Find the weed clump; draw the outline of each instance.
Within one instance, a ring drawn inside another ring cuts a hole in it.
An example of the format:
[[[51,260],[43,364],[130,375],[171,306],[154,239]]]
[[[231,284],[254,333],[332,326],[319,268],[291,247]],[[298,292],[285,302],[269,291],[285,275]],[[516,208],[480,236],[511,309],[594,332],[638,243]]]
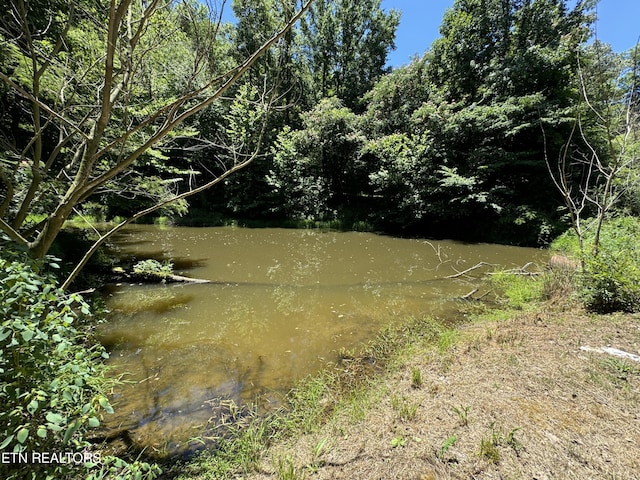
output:
[[[152,280],[156,279],[161,280],[173,274],[173,265],[170,263],[161,263],[156,260],[148,259],[136,263],[133,267],[133,273],[140,277]]]
[[[529,275],[524,275],[516,273],[499,271],[494,273],[491,277],[491,285],[497,291],[499,299],[509,307],[519,310],[523,310],[543,300],[545,291],[543,279],[539,276]]]

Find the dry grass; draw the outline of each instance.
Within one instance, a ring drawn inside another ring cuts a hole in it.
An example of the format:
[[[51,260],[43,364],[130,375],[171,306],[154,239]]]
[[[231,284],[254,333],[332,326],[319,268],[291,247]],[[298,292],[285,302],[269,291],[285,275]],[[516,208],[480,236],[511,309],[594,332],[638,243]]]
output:
[[[259,471],[249,478],[337,479],[640,479],[640,364],[614,359],[608,355],[580,351],[581,344],[596,347],[609,345],[636,354],[640,353],[640,316],[593,317],[573,312],[519,314],[508,321],[476,323],[463,328],[458,340],[445,350],[426,345],[411,348],[412,354],[361,398],[374,399],[361,415],[353,415],[353,406],[344,406],[317,432],[303,435],[272,447],[260,463]]]

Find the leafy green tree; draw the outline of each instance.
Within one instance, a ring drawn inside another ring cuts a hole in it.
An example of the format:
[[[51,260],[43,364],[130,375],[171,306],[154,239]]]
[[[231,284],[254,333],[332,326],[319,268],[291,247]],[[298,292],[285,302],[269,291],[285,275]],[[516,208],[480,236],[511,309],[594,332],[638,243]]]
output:
[[[309,16],[301,23],[306,57],[313,79],[314,90],[318,99],[330,96],[338,96],[346,106],[356,111],[360,110],[362,98],[373,86],[380,77],[389,71],[386,65],[388,53],[395,48],[395,33],[399,24],[400,14],[395,9],[387,13],[380,8],[381,0],[318,0],[312,5]]]
[[[445,15],[441,29],[442,36],[423,57],[381,79],[367,96],[364,126],[369,142],[365,149],[371,182],[376,194],[393,199],[385,215],[390,220],[397,213],[397,223],[439,235],[530,244],[548,241],[558,220],[554,198],[559,198],[547,174],[545,154],[558,155],[571,129],[578,99],[576,84],[578,49],[586,38],[591,17],[582,3],[571,11],[564,1],[458,0]],[[540,128],[541,123],[554,133],[545,139]]]
[[[207,208],[229,215],[246,218],[268,217],[275,206],[271,188],[265,179],[273,164],[273,158],[270,152],[279,131],[286,125],[296,126],[300,124],[299,113],[309,105],[308,75],[300,58],[299,32],[295,29],[290,29],[275,46],[255,63],[243,80],[242,87],[254,90],[256,97],[268,98],[271,106],[269,115],[265,120],[264,134],[251,169],[247,169],[226,180],[224,189],[209,193],[203,203],[207,203]],[[262,0],[258,1],[234,0],[233,7],[237,22],[233,37],[235,56],[239,59],[258,45],[271,37],[279,24],[288,20],[294,14],[296,2],[291,0]],[[257,147],[256,143],[250,138],[236,137],[236,142]]]
[[[237,22],[234,37],[236,48],[235,57],[240,60],[253,52],[272,36],[279,22],[276,4],[280,2],[276,0],[233,0],[232,5]],[[269,51],[258,60],[252,67],[249,74],[251,83],[255,83],[256,79],[251,77],[261,78],[271,75],[276,63],[276,55],[274,51]]]
[[[363,157],[367,162],[370,170],[369,179],[374,198],[380,198],[375,221],[378,225],[388,229],[400,229],[405,230],[414,228],[425,219],[437,213],[438,207],[431,197],[438,187],[433,164],[434,152],[422,134],[393,133],[369,141],[363,151]],[[434,232],[423,232],[429,234]]]
[[[572,11],[568,8],[566,0],[457,0],[452,8],[446,11],[440,30],[442,36],[433,43],[432,50],[433,57],[429,65],[432,79],[436,85],[442,88],[448,101],[462,102],[466,105],[489,102],[493,100],[540,92],[547,88],[553,89],[549,95],[557,96],[566,86],[568,72],[560,67],[569,66],[574,69],[578,46],[588,38],[590,22],[594,19],[587,13],[591,2],[580,2]]]
[[[428,55],[426,54],[421,58],[414,59],[407,65],[394,69],[391,73],[380,78],[365,97],[366,110],[363,114],[363,127],[371,138],[397,133],[410,131],[415,126],[414,113],[426,102],[430,100],[434,87],[428,73]]]
[[[443,98],[451,104],[450,117],[444,120],[442,144],[447,156],[439,169],[442,187],[463,209],[464,216],[498,227],[504,240],[521,243],[543,242],[549,239],[558,218],[549,199],[557,194],[546,173],[545,152],[554,157],[558,155],[572,126],[573,108],[577,101],[575,82],[579,47],[587,38],[591,17],[584,2],[571,9],[562,0],[510,1],[458,0],[445,16],[441,30],[443,37],[434,43],[432,59],[429,64],[431,75]],[[540,127],[541,123],[555,133],[545,142]]]
[[[184,1],[179,6],[155,1],[136,3],[129,0],[112,0],[106,3],[91,3],[87,9],[74,2],[57,4],[29,3],[18,0],[9,4],[1,25],[4,63],[0,72],[0,79],[16,98],[24,99],[21,105],[28,121],[21,123],[20,141],[13,141],[12,131],[1,132],[6,148],[0,160],[4,190],[9,198],[1,203],[0,228],[14,241],[26,246],[35,257],[42,257],[48,252],[66,220],[77,207],[114,181],[131,175],[139,163],[148,157],[159,168],[166,165],[161,149],[178,137],[192,136],[197,132],[186,123],[219,99],[257,60],[283,37],[309,6],[310,1],[253,53],[240,63],[216,76],[210,74],[219,70],[208,62],[216,56],[203,55],[203,42],[194,44],[194,35],[203,28],[201,20],[196,31],[184,29],[185,16],[200,19],[201,15],[193,11],[199,4]],[[222,175],[188,187],[186,191],[171,191],[155,204],[139,213],[148,213],[216,184],[249,162],[227,165]],[[209,44],[215,41],[218,24],[210,23],[207,30]],[[27,221],[33,213],[43,213],[45,219],[35,224]],[[44,24],[55,23],[57,28],[42,28],[36,23],[42,16]]]
[[[302,115],[304,128],[297,130],[286,128],[280,133],[275,149],[274,167],[268,178],[281,200],[283,213],[294,216],[311,219],[322,219],[334,217],[338,208],[348,206],[366,185],[366,173],[359,158],[359,153],[364,143],[358,124],[358,117],[346,107],[336,98],[323,99],[312,111]]]
[[[623,97],[627,106],[626,114],[628,119],[627,124],[628,135],[625,147],[627,154],[627,158],[635,158],[634,162],[628,162],[623,171],[624,184],[621,190],[621,201],[619,207],[626,214],[640,217],[640,165],[638,161],[640,157],[640,45],[637,46],[622,55],[623,59],[621,74],[618,78],[617,84],[624,95]]]

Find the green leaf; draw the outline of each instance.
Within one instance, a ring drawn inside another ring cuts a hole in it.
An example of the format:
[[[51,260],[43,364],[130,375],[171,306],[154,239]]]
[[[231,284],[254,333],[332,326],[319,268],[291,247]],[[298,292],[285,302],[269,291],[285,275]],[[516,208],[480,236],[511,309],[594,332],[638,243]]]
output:
[[[63,442],[64,444],[68,443],[71,438],[73,435],[78,429],[80,425],[78,420],[75,420],[68,426],[63,438]]]
[[[34,414],[37,410],[39,406],[39,402],[38,401],[34,399],[35,400],[31,400],[27,406],[27,410],[30,414]]]
[[[2,329],[1,331],[0,329],[0,341],[3,341],[11,335],[11,331],[9,330]]]
[[[14,437],[14,435],[9,435],[0,445],[0,450],[1,450],[5,448],[10,444]]]
[[[57,425],[61,424],[65,422],[64,418],[60,415],[56,413],[52,412],[48,412],[45,418],[50,422]]]
[[[88,422],[89,426],[94,428],[100,426],[100,420],[95,417],[91,417]]]
[[[33,337],[34,336],[34,332],[33,331],[29,329],[26,329],[22,331],[21,334],[25,342],[29,342]]]
[[[47,430],[45,427],[41,426],[39,426],[37,432],[37,436],[44,439],[47,435]]]
[[[27,439],[29,435],[29,431],[27,428],[23,428],[18,431],[18,432],[16,437],[19,443],[23,444]]]
[[[105,411],[106,411],[111,414],[115,412],[114,411],[107,398],[102,396],[98,398],[98,401],[101,407],[105,409]]]
[[[48,423],[46,426],[48,430],[54,431],[55,432],[59,432],[63,430],[64,429],[60,426],[52,423]]]

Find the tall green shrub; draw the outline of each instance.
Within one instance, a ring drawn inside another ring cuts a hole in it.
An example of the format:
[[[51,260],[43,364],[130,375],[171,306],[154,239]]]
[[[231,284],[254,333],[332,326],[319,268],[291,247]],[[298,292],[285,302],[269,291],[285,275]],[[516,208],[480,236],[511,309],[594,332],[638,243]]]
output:
[[[316,220],[332,219],[336,214],[336,210],[349,204],[368,185],[366,167],[361,161],[359,153],[365,141],[359,129],[357,116],[336,98],[332,97],[321,100],[315,108],[302,116],[304,128],[295,131],[286,126],[279,135],[274,150],[274,166],[267,179],[276,194],[281,200],[280,212],[292,217]]]
[[[87,340],[86,329],[78,324],[90,316],[89,306],[77,295],[67,295],[56,286],[56,280],[50,269],[58,267],[52,260],[34,261],[24,253],[12,251],[4,245],[0,257],[0,396],[0,477],[6,479],[31,478],[65,478],[85,472],[84,477],[102,478],[110,473],[117,473],[120,478],[125,478],[131,464],[109,457],[102,457],[85,438],[89,429],[99,426],[101,414],[113,412],[105,393],[110,383],[104,375],[104,365],[102,360],[108,356],[103,347]],[[135,466],[142,473],[156,470],[147,465]]]
[[[582,256],[583,271],[577,276],[579,290],[586,308],[597,313],[606,313],[615,311],[636,312],[640,311],[640,219],[633,217],[620,217],[605,222],[600,233],[597,249],[593,248],[595,233],[595,222],[587,222],[583,240],[585,246]],[[576,258],[580,257],[580,246],[574,230],[565,233],[553,243],[552,248],[566,255]]]
[[[597,312],[604,313],[616,311],[635,312],[640,311],[640,220],[632,217],[625,217],[606,222],[602,230],[597,254],[587,253],[584,264],[585,268],[583,275],[583,294],[587,308]]]

